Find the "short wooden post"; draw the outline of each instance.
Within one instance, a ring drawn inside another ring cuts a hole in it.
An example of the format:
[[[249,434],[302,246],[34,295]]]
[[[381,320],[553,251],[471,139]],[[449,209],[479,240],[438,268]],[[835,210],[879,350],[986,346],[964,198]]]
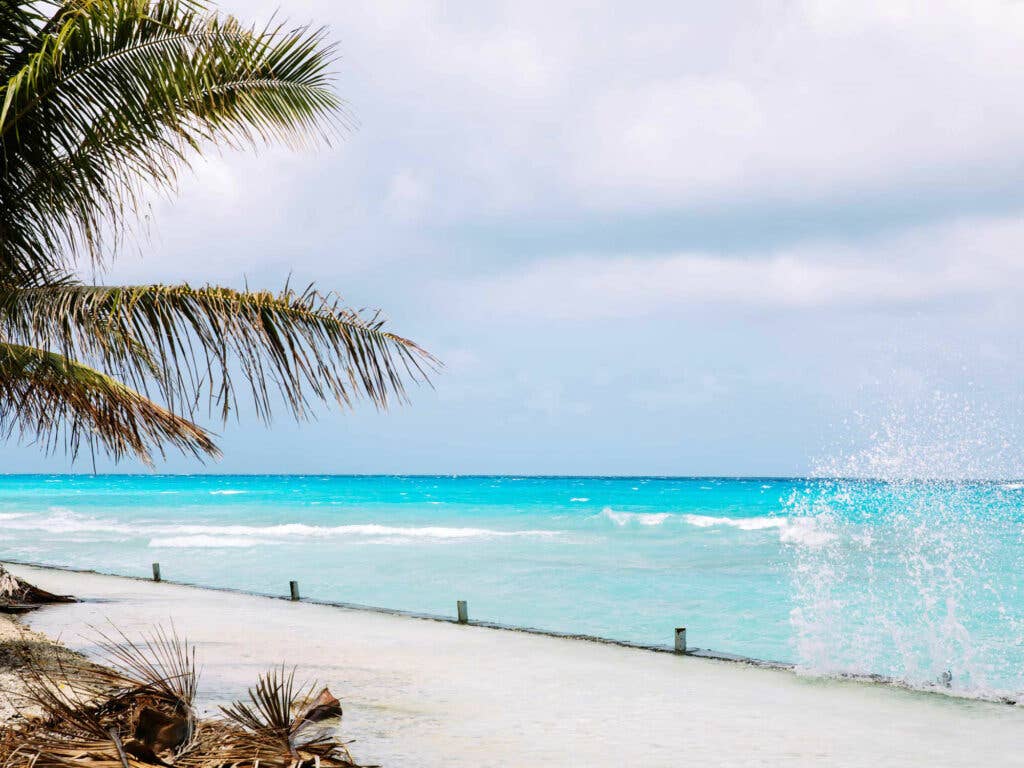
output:
[[[290,592],[290,596],[292,601],[299,601],[300,599],[299,591],[298,586],[298,582],[293,580],[289,582]]]
[[[458,624],[468,624],[468,610],[467,601],[463,600],[457,600],[457,608]]]
[[[161,577],[160,564],[157,562],[152,563],[152,568],[153,580],[156,582],[161,582]]]
[[[684,654],[687,652],[686,633],[686,627],[677,627],[675,630],[674,652],[678,654]]]

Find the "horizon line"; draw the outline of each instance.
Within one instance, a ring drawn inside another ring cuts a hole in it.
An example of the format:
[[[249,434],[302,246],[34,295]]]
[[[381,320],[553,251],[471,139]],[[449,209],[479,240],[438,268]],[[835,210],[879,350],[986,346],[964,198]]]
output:
[[[0,478],[35,477],[76,477],[185,478],[194,477],[223,478],[227,477],[256,478],[278,477],[283,478],[317,477],[340,478],[419,478],[442,479],[567,479],[658,480],[727,480],[788,481],[811,480],[868,481],[890,482],[898,481],[911,481],[980,482],[991,483],[1024,481],[1022,477],[970,477],[914,476],[897,478],[873,476],[833,475],[720,475],[716,474],[696,475],[575,474],[487,473],[342,473],[320,472],[285,473],[203,473],[111,472],[0,472]]]

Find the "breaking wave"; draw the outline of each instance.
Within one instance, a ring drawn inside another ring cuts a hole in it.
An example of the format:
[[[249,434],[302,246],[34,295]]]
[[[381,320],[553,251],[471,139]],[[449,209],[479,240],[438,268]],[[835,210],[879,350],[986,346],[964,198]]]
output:
[[[347,537],[425,539],[443,540],[456,539],[520,537],[549,537],[561,535],[559,530],[502,530],[472,527],[421,526],[391,526],[376,524],[353,524],[333,526],[322,526],[294,523],[260,526],[252,525],[182,524],[163,524],[150,522],[129,524],[55,508],[43,516],[22,513],[0,514],[5,529],[53,534],[110,534],[118,536],[149,537],[149,547],[243,547],[270,544],[292,540],[342,538]]]
[[[670,513],[636,513],[615,511],[609,507],[605,507],[599,515],[613,522],[619,526],[637,525],[650,526],[655,526],[660,525],[674,516]]]
[[[762,517],[740,518],[715,517],[693,514],[686,514],[681,517],[687,524],[702,528],[718,526],[727,526],[749,531],[786,527],[788,522],[786,518],[778,517]]]
[[[785,544],[817,548],[823,546],[834,538],[834,534],[822,526],[819,520],[811,516],[788,517],[784,516],[761,516],[737,518],[686,513],[682,514],[664,513],[644,513],[617,511],[607,507],[598,516],[612,522],[619,527],[654,527],[669,523],[677,523],[702,529],[724,527],[748,532],[777,531],[780,541]]]

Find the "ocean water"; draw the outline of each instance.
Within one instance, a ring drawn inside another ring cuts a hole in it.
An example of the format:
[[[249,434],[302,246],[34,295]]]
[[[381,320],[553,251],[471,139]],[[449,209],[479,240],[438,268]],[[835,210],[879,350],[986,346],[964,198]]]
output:
[[[49,476],[0,476],[0,557],[145,577],[156,560],[169,580],[286,595],[289,580],[298,580],[304,597],[450,615],[458,598],[468,600],[471,618],[653,644],[671,644],[674,627],[686,625],[691,646],[794,664],[811,674],[871,673],[966,694],[1018,696],[1024,693],[1024,482],[804,479],[258,476]]]

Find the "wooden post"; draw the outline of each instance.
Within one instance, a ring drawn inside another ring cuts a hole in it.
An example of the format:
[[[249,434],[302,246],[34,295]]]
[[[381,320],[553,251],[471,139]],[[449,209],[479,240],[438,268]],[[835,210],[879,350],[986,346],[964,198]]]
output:
[[[298,585],[298,581],[289,581],[291,601],[299,601],[300,599]]]
[[[457,609],[458,623],[463,624],[468,624],[468,610],[467,601],[463,600],[459,600],[457,603]]]
[[[686,635],[686,627],[677,627],[675,630],[674,652],[678,654],[685,654],[687,650]]]
[[[161,582],[161,577],[160,565],[158,562],[154,562],[152,565],[153,580],[156,582]]]

